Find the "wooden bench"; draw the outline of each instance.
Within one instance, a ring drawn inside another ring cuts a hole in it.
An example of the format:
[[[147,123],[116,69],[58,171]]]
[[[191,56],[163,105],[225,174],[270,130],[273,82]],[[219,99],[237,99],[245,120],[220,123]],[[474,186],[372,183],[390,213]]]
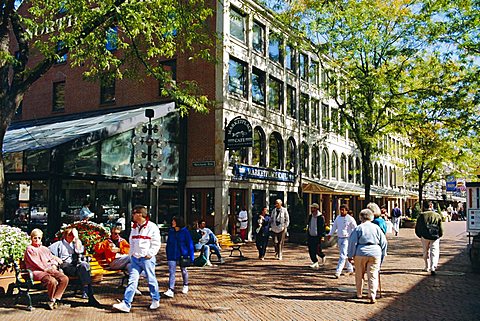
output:
[[[244,244],[242,243],[234,243],[231,238],[231,235],[227,233],[228,234],[220,234],[216,235],[219,244],[222,248],[227,247],[225,248],[230,248],[230,257],[235,256],[233,255],[234,251],[238,251],[239,253],[238,257],[244,257],[240,247]]]
[[[30,293],[31,289],[38,290],[47,290],[42,286],[41,281],[34,281],[32,270],[26,269],[24,261],[21,260],[14,263],[14,267],[16,276],[16,280],[14,286],[18,291],[15,300],[15,305],[22,297],[26,297],[28,302],[27,310],[32,312],[33,308]],[[108,269],[108,263],[104,260],[98,260],[93,257],[90,263],[90,271],[92,279],[92,283],[97,283],[103,280],[103,275],[109,275],[123,273],[122,282],[122,287],[129,274],[122,270],[112,270]],[[78,276],[68,276],[69,281],[78,281]],[[68,282],[70,286],[72,283]],[[78,290],[79,286],[75,289]]]

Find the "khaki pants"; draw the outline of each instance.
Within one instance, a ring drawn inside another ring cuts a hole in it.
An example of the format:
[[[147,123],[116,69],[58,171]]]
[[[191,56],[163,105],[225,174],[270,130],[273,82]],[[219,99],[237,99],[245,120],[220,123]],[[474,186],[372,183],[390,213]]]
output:
[[[273,232],[273,240],[275,251],[275,255],[280,259],[282,259],[283,246],[284,244],[286,233],[286,229],[285,229],[279,233],[277,233]]]
[[[362,297],[363,287],[363,277],[366,271],[367,275],[368,287],[369,298],[375,299],[378,286],[378,277],[380,266],[381,257],[361,256],[354,256],[355,274],[357,295],[358,299]]]

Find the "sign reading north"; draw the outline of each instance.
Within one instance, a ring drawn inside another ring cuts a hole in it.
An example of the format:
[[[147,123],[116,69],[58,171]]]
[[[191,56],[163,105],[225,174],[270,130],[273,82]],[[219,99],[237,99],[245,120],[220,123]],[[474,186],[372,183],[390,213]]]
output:
[[[252,127],[249,121],[238,116],[230,121],[228,125],[225,130],[225,150],[236,149],[246,147],[253,147],[253,134]]]

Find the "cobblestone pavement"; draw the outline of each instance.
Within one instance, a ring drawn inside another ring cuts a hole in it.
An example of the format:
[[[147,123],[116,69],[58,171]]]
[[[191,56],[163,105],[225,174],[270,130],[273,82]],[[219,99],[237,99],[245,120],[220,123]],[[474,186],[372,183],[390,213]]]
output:
[[[85,301],[69,292],[66,297],[71,308],[62,308],[51,311],[47,310],[45,303],[46,297],[45,292],[33,295],[35,310],[31,312],[25,311],[25,305],[20,304],[15,306],[13,298],[0,298],[1,321],[12,320],[208,320],[467,320],[480,320],[480,274],[472,273],[466,249],[468,241],[465,231],[465,222],[451,222],[445,224],[446,234],[441,242],[440,266],[436,277],[422,271],[423,265],[420,240],[414,236],[414,229],[401,229],[399,237],[389,235],[389,254],[382,268],[381,278],[382,296],[373,306],[365,300],[355,299],[354,276],[342,276],[336,280],[333,275],[339,253],[334,246],[325,251],[328,257],[326,264],[317,270],[310,269],[306,245],[287,244],[283,261],[273,260],[273,250],[270,246],[265,262],[258,260],[254,244],[242,246],[246,259],[229,257],[224,249],[227,264],[201,268],[189,268],[190,282],[190,292],[186,295],[181,293],[181,275],[177,273],[177,292],[173,299],[162,297],[159,310],[151,312],[148,308],[150,301],[146,282],[141,282],[142,297],[136,295],[130,315],[111,310],[111,305],[123,297],[123,289],[119,288],[120,280],[116,278],[107,278],[95,287],[96,297],[105,307],[101,309],[85,307]],[[161,291],[165,291],[168,280],[163,244],[158,260],[157,275]]]

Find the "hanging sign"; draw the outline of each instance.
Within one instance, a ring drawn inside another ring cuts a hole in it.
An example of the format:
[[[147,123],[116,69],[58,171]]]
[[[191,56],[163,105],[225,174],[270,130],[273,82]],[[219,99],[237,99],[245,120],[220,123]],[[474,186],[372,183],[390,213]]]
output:
[[[230,121],[230,123],[226,126],[225,131],[225,150],[232,150],[241,148],[246,147],[253,147],[253,134],[252,127],[249,121],[238,116]]]

